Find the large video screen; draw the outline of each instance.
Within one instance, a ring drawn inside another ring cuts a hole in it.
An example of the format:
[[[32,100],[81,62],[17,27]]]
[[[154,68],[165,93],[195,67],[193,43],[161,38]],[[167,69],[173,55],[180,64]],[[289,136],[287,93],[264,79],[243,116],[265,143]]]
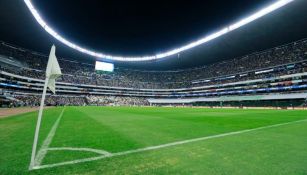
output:
[[[103,62],[97,61],[96,60],[95,70],[98,71],[102,71],[113,72],[114,70],[114,64],[110,63]]]

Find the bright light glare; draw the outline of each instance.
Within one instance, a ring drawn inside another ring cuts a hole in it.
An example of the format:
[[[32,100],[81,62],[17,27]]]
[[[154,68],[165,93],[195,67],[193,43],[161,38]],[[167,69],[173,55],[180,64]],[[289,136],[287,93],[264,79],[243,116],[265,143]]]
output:
[[[115,56],[97,52],[84,48],[73,43],[69,41],[56,32],[43,20],[38,12],[34,7],[31,2],[31,0],[24,0],[24,1],[29,9],[36,20],[48,33],[61,42],[71,48],[94,57],[107,59],[111,60],[122,61],[146,61],[164,58],[174,55],[179,54],[179,53],[198,46],[208,42],[225,34],[229,32],[237,29],[272,12],[288,4],[295,0],[278,0],[274,3],[267,7],[255,13],[250,16],[239,21],[227,27],[226,27],[219,31],[193,42],[179,48],[174,49],[169,51],[150,56],[133,57]]]
[[[114,65],[110,63],[96,61],[95,70],[101,71],[105,71],[112,72],[114,71]]]

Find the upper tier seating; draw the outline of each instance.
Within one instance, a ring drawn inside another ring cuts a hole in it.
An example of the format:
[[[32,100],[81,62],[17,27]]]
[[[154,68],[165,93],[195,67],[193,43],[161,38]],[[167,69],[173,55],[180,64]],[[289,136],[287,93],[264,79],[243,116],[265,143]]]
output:
[[[205,85],[219,84],[254,79],[294,73],[306,72],[306,63],[300,63],[307,60],[307,39],[296,42],[239,58],[217,63],[203,67],[183,70],[167,71],[143,71],[118,68],[112,73],[99,74],[94,71],[94,62],[90,63],[81,63],[64,59],[59,59],[59,63],[64,74],[59,81],[78,84],[85,84],[105,86],[139,88],[158,89],[179,88],[196,87]],[[44,72],[47,61],[47,56],[20,48],[11,46],[2,42],[0,45],[0,55],[8,57],[24,63],[25,67],[17,69],[9,65],[1,64],[0,69],[9,72],[34,78],[44,79]],[[268,70],[275,66],[274,72],[272,71],[256,74],[257,70]],[[299,62],[295,67],[291,67],[291,64]]]

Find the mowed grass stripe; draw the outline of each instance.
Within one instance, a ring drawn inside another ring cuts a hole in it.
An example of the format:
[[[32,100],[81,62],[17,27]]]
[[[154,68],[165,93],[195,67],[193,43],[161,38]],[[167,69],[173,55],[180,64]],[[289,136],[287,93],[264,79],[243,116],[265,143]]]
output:
[[[307,118],[306,111],[248,110],[171,108],[138,108],[116,107],[67,107],[65,114],[50,146],[81,147],[98,148],[113,152],[117,152],[151,146],[182,140],[233,131],[299,120]],[[31,113],[0,120],[0,144],[0,153],[5,156],[0,156],[0,174],[100,174],[104,171],[104,174],[138,174],[132,171],[150,174],[162,174],[176,172],[181,175],[185,172],[191,172],[195,174],[202,174],[202,170],[210,170],[198,166],[207,166],[211,165],[216,169],[217,175],[225,170],[224,174],[228,174],[229,167],[221,167],[217,164],[224,164],[218,159],[208,164],[207,153],[196,149],[202,149],[196,145],[206,146],[207,142],[213,144],[222,138],[209,141],[187,144],[190,146],[177,146],[155,151],[97,161],[89,163],[68,166],[30,172],[27,171],[30,157],[37,114]],[[270,149],[276,139],[281,139],[280,145],[284,142],[292,152],[298,152],[294,156],[299,153],[306,154],[299,149],[307,146],[306,142],[295,139],[301,129],[301,134],[306,135],[306,131],[302,126],[293,131],[287,129],[287,133],[277,138],[272,129],[273,133],[267,135],[272,141],[271,145],[267,142],[261,142],[255,146],[262,147],[264,152],[275,151]],[[61,113],[61,108],[54,108],[46,111],[43,121],[40,144],[49,132],[56,118]],[[61,153],[48,153],[45,159],[49,162],[61,162]],[[250,155],[259,156],[255,150],[241,149],[241,156]],[[306,159],[301,158],[300,162],[290,164],[296,170],[303,170],[301,163]],[[231,142],[225,142],[223,149],[230,151],[236,148],[226,145],[231,143],[233,137],[229,137]],[[260,161],[256,162],[246,162],[246,167],[254,170],[251,166],[261,165]],[[187,153],[194,150],[193,155],[200,158],[195,160],[201,161],[201,165],[197,163]],[[279,157],[275,159],[273,155],[267,153],[268,157],[283,166]],[[285,153],[284,159],[294,161],[296,157]],[[245,144],[253,143],[253,133],[249,139],[243,139]],[[220,151],[218,143],[212,152],[216,155]],[[75,154],[65,156],[65,160],[74,160]],[[231,157],[237,155],[227,155],[230,161],[236,160]],[[183,149],[183,155],[178,151],[179,147]],[[240,170],[232,169],[238,173],[240,175]],[[270,172],[269,168],[261,172]],[[249,169],[241,172],[249,173]],[[79,154],[76,158],[83,158]],[[282,150],[287,153],[287,148]],[[258,137],[267,136],[263,134]],[[263,156],[258,159],[263,160]]]
[[[104,107],[80,107],[78,108],[70,108],[58,129],[52,147],[86,147],[105,150],[111,152],[119,152],[151,146],[164,144],[184,140],[230,132],[287,122],[304,119],[304,116],[299,113],[291,117],[284,115],[284,111],[276,111],[273,113],[269,109],[266,114],[262,111],[253,110],[250,112],[247,110],[220,110],[219,117],[214,117],[218,110],[198,109],[196,114],[192,109],[173,108],[173,110],[161,108],[130,108],[120,107],[116,108]],[[187,115],[192,111],[194,115]]]
[[[125,151],[112,154],[107,152],[107,156],[105,153],[101,156],[83,159],[78,159],[73,161],[63,162],[52,164],[50,164],[39,166],[35,169],[53,168],[54,167],[67,165],[71,164],[75,164],[93,161],[99,160],[101,159],[114,157],[119,156],[124,156],[130,154],[156,150],[161,149],[167,148],[190,143],[213,139],[235,135],[249,133],[247,132],[252,132],[256,131],[261,130],[288,125],[307,121],[307,119],[303,120],[301,120],[290,122],[272,125],[256,128],[238,131],[226,133],[215,135],[204,137],[186,140],[175,142],[160,145],[147,147],[138,149]],[[80,149],[76,148],[76,151],[80,151],[82,148]]]
[[[56,134],[50,147],[77,147],[100,149],[105,150],[111,152],[113,148],[120,149],[128,149],[137,147],[142,146],[137,143],[132,139],[126,138],[124,134],[120,133],[115,130],[104,125],[91,118],[88,114],[81,111],[76,107],[67,107],[65,115],[62,119],[61,124],[58,128]],[[100,110],[101,115],[103,114],[103,110]]]
[[[306,164],[307,160],[306,158],[307,154],[306,149],[307,139],[306,135],[307,131],[307,122],[302,122],[258,131],[209,140],[171,147],[159,150],[128,155],[75,165],[69,165],[61,167],[55,167],[50,170],[46,169],[39,170],[32,173],[47,173],[51,171],[54,173],[60,173],[67,169],[66,174],[222,174],[254,174],[268,175],[275,174],[306,174],[307,170]]]

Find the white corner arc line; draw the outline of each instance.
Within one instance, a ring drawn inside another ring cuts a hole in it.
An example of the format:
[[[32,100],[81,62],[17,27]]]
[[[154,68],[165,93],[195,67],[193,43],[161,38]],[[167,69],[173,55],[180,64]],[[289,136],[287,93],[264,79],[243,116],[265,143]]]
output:
[[[307,121],[307,119],[302,119],[304,120],[300,120],[289,122],[277,124],[266,126],[256,128],[237,131],[221,134],[203,137],[192,139],[191,139],[165,144],[143,148],[132,150],[115,153],[111,153],[110,155],[105,155],[94,157],[69,161],[59,163],[51,164],[36,166],[32,169],[42,169],[56,167],[60,166],[76,164],[81,163],[94,161],[112,157],[121,156],[130,154],[134,153],[138,153],[147,151],[160,149],[168,147],[180,145],[195,142],[207,140],[217,138],[228,136],[241,134],[259,130],[266,129],[293,124]]]
[[[54,147],[52,148],[47,148],[47,151],[66,151],[64,150],[71,151],[80,151],[91,152],[96,153],[102,155],[111,155],[111,153],[104,150],[95,149],[89,148],[81,148],[65,147]]]
[[[42,145],[35,158],[35,164],[33,165],[37,166],[40,166],[41,163],[47,153],[49,145],[50,145],[54,136],[60,121],[62,117],[65,110],[65,107],[64,107],[61,112],[58,118],[54,124],[48,135],[44,141]]]

